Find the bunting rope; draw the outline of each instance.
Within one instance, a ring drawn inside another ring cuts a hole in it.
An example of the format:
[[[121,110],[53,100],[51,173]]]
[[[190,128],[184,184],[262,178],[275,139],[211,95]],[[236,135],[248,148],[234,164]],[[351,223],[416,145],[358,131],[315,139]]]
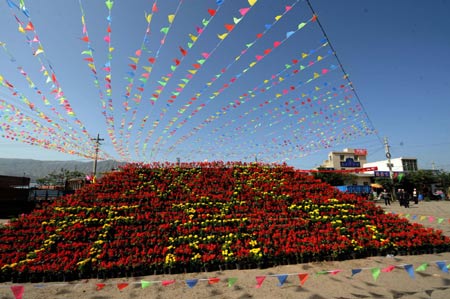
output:
[[[349,279],[354,279],[355,276],[366,270],[369,270],[375,283],[382,273],[390,273],[397,269],[404,269],[411,279],[415,279],[415,273],[429,271],[430,265],[434,263],[438,270],[447,274],[449,273],[450,265],[447,260],[437,260],[422,263],[415,268],[413,264],[405,263],[395,265],[391,264],[383,266],[365,267],[359,268],[323,270],[315,272],[304,271],[291,273],[269,274],[263,274],[255,276],[255,288],[262,288],[267,278],[276,278],[277,286],[281,287],[288,282],[288,278],[292,276],[298,279],[299,286],[304,286],[311,277],[315,278],[325,275],[337,275],[343,273],[350,273]],[[212,277],[208,278],[189,278],[181,280],[175,279],[152,280],[142,279],[140,281],[126,282],[96,282],[98,283],[88,281],[77,283],[68,283],[64,282],[58,283],[33,283],[32,286],[36,288],[48,288],[69,286],[75,288],[82,285],[91,284],[95,291],[100,292],[108,287],[115,287],[118,291],[122,291],[133,285],[140,286],[142,290],[157,284],[166,287],[177,285],[185,286],[191,289],[197,286],[198,283],[205,282],[209,285],[221,283],[225,283],[229,287],[233,287],[238,281],[238,277],[228,277],[224,278]],[[0,288],[10,288],[16,299],[22,298],[25,292],[25,288],[22,284],[2,285]]]

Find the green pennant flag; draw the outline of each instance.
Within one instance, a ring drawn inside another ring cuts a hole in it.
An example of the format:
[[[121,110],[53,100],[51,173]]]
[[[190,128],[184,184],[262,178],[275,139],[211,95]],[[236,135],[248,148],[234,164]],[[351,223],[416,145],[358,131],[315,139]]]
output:
[[[231,287],[232,286],[236,283],[237,279],[236,277],[230,277],[232,278],[228,278],[228,287]]]
[[[298,25],[298,30],[302,28],[307,24],[305,23],[303,23],[303,22]]]
[[[176,70],[176,66],[172,65],[170,67],[172,71],[175,71]]]
[[[205,63],[205,59],[201,59],[196,61],[200,64],[201,64],[201,65]]]
[[[160,32],[162,32],[166,34],[168,33],[169,29],[169,27],[165,27],[161,28]]]
[[[427,269],[428,265],[428,263],[425,263],[421,264],[418,268],[417,266],[416,271],[425,271]]]
[[[438,223],[441,224],[443,222],[444,218],[438,218]]]
[[[188,42],[188,48],[192,48],[193,44],[194,43]]]
[[[316,273],[315,276],[324,275],[324,274],[328,274],[328,271],[320,271]]]
[[[379,268],[372,268],[371,271],[372,275],[374,280],[376,281],[379,276],[381,272],[381,269]]]
[[[152,282],[148,281],[141,280],[141,285],[142,289],[144,289],[150,286],[151,284],[152,286]]]
[[[113,5],[113,1],[107,0],[105,3],[109,11],[110,10],[111,10]]]
[[[202,23],[205,27],[206,26],[208,25],[209,21],[208,22],[205,18],[204,20],[203,18]]]

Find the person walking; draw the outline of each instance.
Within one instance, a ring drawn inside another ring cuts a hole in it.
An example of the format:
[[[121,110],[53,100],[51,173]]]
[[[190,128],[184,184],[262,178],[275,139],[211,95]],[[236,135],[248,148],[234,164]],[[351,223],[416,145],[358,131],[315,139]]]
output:
[[[386,190],[385,188],[382,193],[381,191],[380,197],[384,200],[386,206],[389,205],[390,205],[390,195]]]

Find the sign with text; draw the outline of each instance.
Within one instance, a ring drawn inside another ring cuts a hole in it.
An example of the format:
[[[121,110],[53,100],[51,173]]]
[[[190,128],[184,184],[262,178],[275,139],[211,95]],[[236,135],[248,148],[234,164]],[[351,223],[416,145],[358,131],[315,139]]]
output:
[[[359,168],[360,166],[360,162],[354,161],[353,158],[347,158],[344,162],[340,162],[340,166],[343,167],[355,167]]]

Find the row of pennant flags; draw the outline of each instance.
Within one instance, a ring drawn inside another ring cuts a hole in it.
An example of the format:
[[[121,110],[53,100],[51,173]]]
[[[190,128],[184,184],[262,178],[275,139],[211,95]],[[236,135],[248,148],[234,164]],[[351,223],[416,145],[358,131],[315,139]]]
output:
[[[165,280],[142,280],[138,282],[99,283],[95,283],[95,287],[96,291],[100,291],[107,287],[115,287],[118,291],[123,291],[131,285],[140,285],[143,290],[153,285],[161,285],[165,287],[179,283],[183,284],[189,288],[194,288],[200,283],[204,282],[210,285],[216,284],[224,281],[228,287],[233,287],[239,279],[235,277],[223,278],[212,277],[210,278],[194,278],[182,280],[171,279]],[[413,264],[389,265],[385,267],[377,267],[357,268],[351,269],[351,278],[365,270],[369,270],[375,282],[382,273],[388,273],[398,269],[404,269],[411,279],[415,279],[415,272],[423,272],[427,270],[430,265],[434,263],[440,271],[449,274],[450,264],[448,260],[441,260],[443,261],[426,262],[419,265],[418,267],[414,268]],[[345,271],[335,268],[334,270],[326,270],[317,272],[310,275],[310,273],[271,274],[267,275],[260,275],[255,277],[256,283],[254,288],[261,288],[267,277],[274,277],[278,281],[277,286],[282,287],[288,280],[290,276],[298,278],[300,286],[303,286],[311,276],[316,277],[324,275],[336,275]],[[25,292],[25,286],[15,284],[10,286],[12,292],[16,299],[22,299]],[[35,284],[34,287],[39,288],[51,287],[54,286],[59,287],[68,285],[73,286],[81,285],[82,283],[71,284],[67,283],[47,283],[45,284]],[[87,279],[84,284],[90,282]]]
[[[450,224],[450,218],[447,219],[443,217],[438,217],[430,215],[421,215],[413,214],[405,213],[407,214],[402,213],[388,212],[387,213],[397,214],[400,217],[405,217],[403,218],[409,219],[413,221],[423,221],[428,220],[429,223],[448,224]]]

